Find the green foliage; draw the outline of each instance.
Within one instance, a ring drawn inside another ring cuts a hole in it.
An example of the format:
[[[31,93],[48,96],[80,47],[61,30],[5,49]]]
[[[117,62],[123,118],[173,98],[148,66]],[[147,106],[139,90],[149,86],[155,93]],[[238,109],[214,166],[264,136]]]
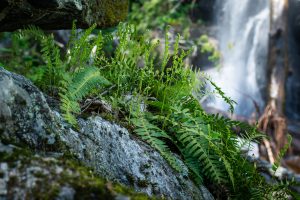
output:
[[[38,66],[42,63],[42,58],[37,45],[32,46],[32,37],[28,36],[20,38],[18,33],[2,33],[0,37],[0,43],[5,44],[0,49],[0,62],[2,66],[11,71],[21,74],[25,75],[29,78],[36,83],[40,78],[42,74],[41,70]]]
[[[162,30],[168,32],[169,27],[172,27],[172,33],[175,37],[177,33],[178,33],[184,36],[181,40],[180,44],[181,48],[194,48],[198,56],[203,55],[203,57],[208,57],[208,61],[210,61],[213,65],[217,65],[220,59],[221,59],[221,55],[216,46],[209,39],[207,35],[202,35],[198,38],[191,38],[190,35],[195,35],[191,29],[194,30],[195,24],[199,27],[196,29],[201,29],[201,25],[198,24],[192,21],[189,15],[194,12],[199,12],[199,10],[193,10],[197,9],[197,5],[196,1],[185,1],[163,0],[131,0],[131,10],[129,13],[128,21],[136,26],[137,31],[141,34],[148,34],[149,38],[153,39],[153,35],[157,36],[158,34],[163,40],[163,35]],[[168,46],[166,46],[164,51],[169,51]]]
[[[70,124],[74,125],[78,124],[77,123],[76,119],[73,114],[79,114],[81,110],[78,101],[82,100],[82,98],[91,93],[92,90],[97,88],[97,86],[107,85],[111,84],[105,78],[101,76],[99,70],[93,67],[88,67],[76,73],[72,80],[66,80],[63,84],[65,87],[60,88],[61,91],[60,96],[62,104],[61,105],[61,109],[64,113],[63,116]]]
[[[129,14],[129,21],[135,25],[136,25],[138,30],[143,32],[148,29],[158,28],[161,29],[165,29],[167,25],[185,25],[190,23],[190,19],[186,16],[188,12],[193,5],[192,3],[187,4],[182,1],[164,0],[140,0],[136,1],[131,1],[131,11]]]
[[[189,55],[190,51],[186,51],[179,48],[180,35],[177,37],[173,47],[173,53],[169,52],[171,48],[168,35],[165,36],[165,50],[162,56],[156,56],[156,48],[159,44],[147,40],[144,36],[139,34],[135,26],[123,24],[113,35],[105,35],[100,32],[97,36],[91,35],[93,27],[79,34],[74,30],[66,52],[60,51],[52,36],[43,36],[38,38],[41,42],[43,59],[47,66],[45,72],[51,81],[45,80],[48,85],[47,91],[54,87],[59,89],[59,93],[63,115],[68,122],[76,126],[76,115],[80,114],[81,110],[79,102],[87,96],[104,100],[112,105],[117,117],[129,124],[138,136],[160,152],[173,168],[179,172],[184,171],[177,158],[181,156],[190,170],[190,174],[198,184],[210,183],[216,185],[220,192],[224,187],[228,192],[228,197],[234,199],[281,199],[290,193],[286,183],[275,185],[267,184],[263,177],[257,172],[255,165],[248,162],[241,154],[241,147],[233,129],[239,127],[245,144],[249,144],[252,140],[259,140],[261,136],[256,129],[240,122],[230,120],[220,116],[207,114],[200,105],[197,97],[207,82],[213,86],[215,90],[229,105],[232,112],[235,102],[224,94],[216,84],[208,78],[201,80],[197,71],[193,71],[185,66],[184,59]],[[113,46],[117,45],[107,53],[104,46]],[[32,28],[28,31],[40,34],[38,30]]]
[[[172,153],[164,140],[164,139],[168,139],[171,140],[170,136],[164,131],[157,126],[149,122],[146,117],[141,115],[141,113],[138,114],[136,118],[131,118],[131,122],[135,125],[135,133],[137,133],[142,139],[148,143],[153,147],[160,152],[162,156],[166,159],[173,168],[179,172],[183,172],[183,168],[182,167],[175,156]],[[148,115],[152,115],[149,112]]]
[[[284,146],[283,149],[281,149],[277,158],[275,162],[272,167],[272,169],[275,173],[276,171],[280,165],[281,161],[283,157],[284,156],[291,145],[292,141],[292,136],[290,135],[288,135],[287,138],[288,141],[287,142]]]
[[[36,27],[30,26],[26,29],[23,30],[18,33],[18,38],[28,37],[29,34],[36,40],[40,42],[41,48],[41,53],[44,63],[45,64],[39,67],[42,69],[40,78],[36,80],[36,84],[49,94],[56,97],[59,93],[62,102],[61,107],[64,119],[74,126],[76,126],[77,122],[74,114],[79,114],[81,109],[78,102],[85,96],[91,93],[96,88],[99,92],[102,88],[98,86],[106,86],[111,83],[101,75],[99,70],[91,65],[98,48],[102,48],[103,39],[101,34],[97,37],[91,38],[91,32],[95,29],[95,25],[85,31],[80,33],[76,31],[76,27],[74,22],[70,40],[67,46],[68,47],[67,52],[63,52],[57,45],[52,34],[47,36],[43,31]],[[96,49],[94,53],[92,50]]]
[[[227,188],[233,199],[250,199],[253,190],[260,191],[262,198],[268,198],[273,195],[276,200],[276,194],[288,195],[287,186],[280,190],[276,187],[267,184],[264,179],[256,170],[255,166],[247,161],[240,153],[241,147],[233,130],[237,127],[241,128],[241,136],[245,139],[245,143],[261,139],[262,135],[258,133],[256,129],[240,122],[234,121],[215,115],[210,115],[204,112],[193,93],[197,93],[199,88],[198,73],[184,66],[184,58],[190,53],[179,49],[179,35],[173,47],[174,53],[170,54],[168,34],[165,38],[165,50],[161,60],[154,56],[157,43],[148,42],[138,34],[136,29],[131,26],[122,26],[117,33],[119,46],[117,47],[113,58],[105,58],[101,55],[98,64],[102,74],[116,86],[116,90],[111,92],[115,100],[114,104],[125,113],[127,113],[127,119],[135,127],[134,132],[156,149],[168,160],[171,166],[178,171],[182,170],[171,150],[175,148],[177,153],[183,158],[196,182],[201,183],[206,180]],[[230,110],[233,111],[234,101],[225,95],[219,87],[206,77],[209,83],[214,86],[215,90],[230,106]],[[124,104],[124,99],[129,93],[132,98]],[[141,105],[146,108],[142,110]]]
[[[38,70],[36,76],[33,80],[40,88],[49,93],[53,95],[55,92],[57,93],[60,80],[64,71],[64,66],[61,60],[60,49],[55,43],[53,34],[47,35],[41,30],[34,26],[29,26],[28,28],[21,31],[19,31],[12,36],[13,38],[17,38],[27,44],[27,48],[30,49],[30,40],[34,40],[39,42],[40,51],[39,55],[42,62],[37,63],[36,67]],[[28,75],[26,72],[24,75]]]

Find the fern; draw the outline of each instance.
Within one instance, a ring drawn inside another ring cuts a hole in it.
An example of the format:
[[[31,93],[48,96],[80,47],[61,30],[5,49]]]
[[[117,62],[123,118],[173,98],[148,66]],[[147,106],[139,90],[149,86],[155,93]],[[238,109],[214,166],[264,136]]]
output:
[[[275,173],[278,168],[280,164],[283,157],[287,151],[289,147],[290,147],[292,142],[292,138],[291,135],[288,135],[287,138],[288,141],[287,142],[284,146],[280,151],[278,156],[272,167],[272,169]]]
[[[208,78],[207,77],[207,81],[213,86],[216,91],[216,94],[219,94],[224,101],[229,105],[229,110],[232,114],[234,111],[234,105],[237,103],[229,97],[227,97],[223,91],[222,92],[221,88],[216,85],[213,81]]]
[[[44,71],[44,73],[41,80],[39,81],[41,86],[42,86],[42,89],[47,90],[53,95],[58,86],[64,72],[64,66],[61,60],[60,56],[60,52],[59,48],[55,45],[53,35],[50,35],[42,39],[42,47],[41,51],[44,59],[46,62],[46,67]]]
[[[201,173],[201,164],[199,160],[195,159],[188,154],[184,154],[184,152],[181,153],[184,155],[184,159],[185,163],[190,170],[192,174],[192,176],[195,181],[198,185],[202,185],[203,183],[203,177]]]
[[[61,52],[59,48],[55,43],[54,37],[53,34],[47,35],[40,29],[38,27],[30,25],[25,29],[20,31],[19,33],[19,37],[26,37],[28,34],[36,40],[39,41],[41,45],[41,49],[42,57],[45,63],[45,66],[43,66],[42,74],[38,80],[37,79],[37,84],[45,91],[46,91],[52,95],[52,96],[57,92],[59,85],[60,79],[61,81],[62,76],[65,72],[65,67],[61,59],[60,54]]]
[[[68,58],[69,56],[68,66],[67,70],[70,70],[71,72],[75,72],[79,70],[83,66],[87,65],[89,60],[90,60],[90,55],[92,51],[93,47],[99,43],[97,38],[94,42],[91,42],[91,41],[90,37],[93,30],[94,30],[96,26],[94,23],[94,25],[87,29],[88,30],[83,31],[81,35],[78,35],[74,32],[72,32],[72,36],[68,44],[69,49],[69,53]]]
[[[196,97],[195,93],[206,93],[203,89],[207,81],[213,86],[215,93],[221,96],[229,105],[230,111],[233,112],[235,102],[224,93],[214,82],[207,78],[199,80],[199,73],[193,71],[185,66],[184,60],[190,51],[184,51],[179,48],[180,36],[177,36],[173,48],[167,34],[165,38],[165,48],[163,55],[157,54],[156,49],[159,43],[149,41],[138,33],[134,26],[121,24],[116,32],[106,35],[99,32],[97,36],[90,33],[97,32],[94,26],[82,32],[78,32],[74,23],[70,40],[65,53],[57,46],[52,35],[45,35],[37,27],[30,27],[21,34],[25,35],[31,33],[41,44],[42,57],[44,62],[41,83],[42,88],[54,97],[58,88],[61,102],[61,109],[67,122],[76,127],[77,123],[76,117],[81,111],[80,103],[86,96],[90,96],[103,98],[112,105],[116,112],[122,113],[121,121],[133,126],[135,134],[148,143],[162,155],[175,170],[182,173],[184,170],[174,153],[173,148],[183,158],[191,175],[197,184],[212,183],[222,192],[224,188],[228,193],[228,198],[236,199],[269,198],[280,199],[290,192],[287,188],[287,184],[268,185],[253,165],[241,156],[241,146],[233,129],[238,127],[241,136],[245,139],[244,144],[248,144],[252,141],[259,141],[262,137],[255,127],[217,115],[207,114],[202,108]],[[287,146],[281,152],[273,169],[278,167]],[[131,96],[131,100],[126,100],[126,96]],[[113,85],[114,87],[104,88],[108,85]],[[146,109],[140,109],[142,103]]]
[[[161,154],[169,163],[176,171],[181,172],[183,171],[183,169],[179,162],[178,162],[176,157],[172,154],[170,150],[166,144],[164,140],[165,139],[171,140],[170,136],[165,132],[158,127],[153,124],[152,124],[147,120],[146,120],[144,115],[138,114],[139,118],[132,118],[131,121],[134,125],[136,128],[135,127],[135,132],[144,140],[161,153]]]
[[[202,167],[202,171],[205,175],[218,183],[226,182],[224,175],[223,166],[221,162],[219,162],[219,158],[211,147],[211,140],[196,123],[192,121],[192,116],[187,112],[189,112],[186,108],[185,110],[175,109],[176,116],[177,116],[174,120],[179,121],[178,128],[176,135],[177,140],[182,144],[182,152],[188,155],[192,158],[196,159],[200,162]]]
[[[64,85],[68,85],[68,87],[66,88],[61,88],[61,92],[60,95],[62,103],[61,108],[61,109],[64,113],[63,115],[64,117],[70,124],[75,125],[77,124],[76,119],[73,114],[79,114],[80,110],[80,105],[79,107],[78,101],[82,100],[82,98],[91,92],[91,91],[99,86],[105,86],[110,84],[110,82],[100,75],[100,73],[98,69],[93,67],[89,67],[85,69],[84,69],[75,75],[73,79]]]
[[[39,28],[36,26],[30,25],[28,26],[24,29],[18,31],[18,34],[19,38],[25,37],[29,35],[30,35],[36,40],[41,41],[45,39],[47,37],[43,31]]]

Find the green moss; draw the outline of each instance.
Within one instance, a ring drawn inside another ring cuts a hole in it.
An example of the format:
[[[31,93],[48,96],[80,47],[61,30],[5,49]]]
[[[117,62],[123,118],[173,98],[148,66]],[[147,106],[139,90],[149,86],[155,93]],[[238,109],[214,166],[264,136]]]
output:
[[[125,20],[127,16],[129,3],[128,0],[110,1],[112,0],[102,0],[103,8],[105,8],[105,20],[104,24],[108,24],[115,25],[121,21],[123,21]]]
[[[60,192],[61,188],[65,186],[71,187],[76,191],[75,195],[75,199],[114,199],[118,196],[126,196],[132,199],[153,199],[144,194],[138,193],[132,189],[121,185],[109,182],[93,173],[92,169],[84,166],[78,161],[73,159],[71,155],[68,154],[57,159],[51,158],[44,158],[33,154],[33,152],[27,149],[17,148],[12,153],[1,153],[0,157],[2,162],[7,162],[10,164],[10,168],[17,168],[20,172],[24,171],[29,167],[36,166],[46,171],[35,171],[33,175],[37,178],[36,185],[31,191],[27,191],[27,196],[36,199],[55,199]],[[13,188],[22,185],[21,180],[17,177],[10,177],[9,182],[9,188]],[[58,168],[62,168],[62,172],[57,171]],[[21,161],[21,165],[15,164]],[[142,186],[144,183],[142,180],[141,182]]]
[[[98,114],[100,115],[100,117],[110,122],[120,125],[120,126],[125,128],[130,132],[132,132],[133,128],[131,124],[129,123],[127,119],[123,118],[121,118],[118,116],[111,113],[102,112]]]
[[[37,183],[38,187],[32,188],[34,189],[30,192],[30,196],[34,197],[35,199],[39,199],[50,200],[55,199],[58,195],[60,191],[60,186],[56,184],[52,184],[51,180],[47,180],[45,176],[45,179],[38,180]],[[41,187],[42,186],[44,187]]]
[[[60,180],[61,184],[66,183],[70,184],[76,191],[76,197],[83,199],[89,199],[93,196],[98,196],[104,199],[112,199],[119,195],[125,195],[130,197],[133,199],[150,199],[149,197],[143,194],[137,193],[132,190],[132,189],[124,187],[119,184],[114,184],[101,179],[94,174],[91,169],[78,165],[77,161],[67,160],[65,164],[68,168],[79,174],[75,176],[66,171],[63,175]]]
[[[116,117],[111,113],[102,112],[101,114],[100,112],[100,116],[104,119],[108,121],[112,122],[116,121]]]
[[[17,148],[13,150],[14,151],[10,153],[4,152],[0,152],[0,159],[1,157],[0,161],[2,162],[6,162],[11,163],[16,161],[20,159],[21,156],[25,158],[27,158],[32,157],[32,153],[29,149],[25,148]],[[26,160],[26,161],[29,159],[22,159],[22,161]]]
[[[129,4],[128,0],[119,0],[115,1],[107,0],[104,0],[100,1],[95,1],[90,3],[91,7],[87,10],[86,17],[86,22],[91,25],[96,22],[99,27],[112,27],[116,25],[120,22],[125,20],[127,17],[128,10],[129,6]]]

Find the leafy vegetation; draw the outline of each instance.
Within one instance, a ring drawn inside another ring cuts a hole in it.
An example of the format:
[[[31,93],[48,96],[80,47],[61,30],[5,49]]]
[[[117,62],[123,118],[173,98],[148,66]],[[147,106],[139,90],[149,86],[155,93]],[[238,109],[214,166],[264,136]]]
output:
[[[173,35],[180,34],[182,35],[180,45],[182,49],[190,48],[193,47],[195,52],[208,56],[208,60],[217,65],[221,58],[221,54],[216,47],[205,33],[201,33],[200,35],[193,38],[189,36],[191,36],[191,27],[197,27],[197,29],[201,29],[204,24],[198,17],[198,21],[192,20],[192,15],[190,13],[199,12],[197,6],[198,2],[194,0],[183,0],[179,1],[169,0],[132,0],[130,5],[131,10],[129,13],[128,21],[136,27],[137,31],[141,34],[148,34],[149,38],[156,39],[158,34],[160,38],[163,34],[162,31],[167,31],[171,28]]]
[[[167,0],[163,1],[155,0],[132,0],[131,3],[131,11],[129,14],[129,21],[135,25],[139,31],[144,31],[148,29],[155,29],[153,28],[165,29],[169,25],[176,25],[187,24],[191,23],[190,19],[186,17],[189,10],[193,7],[193,3],[184,3],[184,1],[179,1]]]
[[[229,104],[232,112],[235,102],[226,96],[219,87],[204,75],[185,66],[184,59],[189,55],[190,51],[181,50],[179,44],[180,36],[177,37],[173,47],[170,46],[168,34],[166,34],[164,43],[165,49],[162,56],[156,56],[156,49],[159,43],[149,40],[138,32],[135,26],[122,24],[114,34],[104,34],[100,33],[96,36],[92,34],[94,26],[81,33],[76,32],[74,26],[72,35],[66,50],[60,49],[51,35],[47,35],[35,27],[30,28],[17,34],[22,38],[27,38],[29,33],[40,43],[42,63],[38,68],[41,78],[35,80],[43,90],[54,97],[60,97],[63,116],[73,126],[77,125],[76,116],[82,112],[80,101],[89,96],[93,98],[102,100],[113,106],[115,120],[126,122],[133,130],[139,136],[160,152],[175,170],[182,172],[182,166],[178,163],[176,154],[182,158],[190,170],[190,174],[198,184],[214,185],[217,192],[222,193],[233,199],[282,199],[291,194],[287,183],[273,185],[266,183],[265,179],[259,174],[254,164],[248,162],[246,158],[241,155],[241,147],[236,134],[233,130],[238,127],[241,129],[240,136],[244,138],[246,144],[261,139],[262,135],[258,133],[256,129],[238,121],[233,121],[217,115],[206,114],[198,101],[199,94],[203,94],[203,87],[209,82],[218,94]],[[106,46],[114,46],[112,50],[106,51]],[[174,49],[171,54],[170,48]]]

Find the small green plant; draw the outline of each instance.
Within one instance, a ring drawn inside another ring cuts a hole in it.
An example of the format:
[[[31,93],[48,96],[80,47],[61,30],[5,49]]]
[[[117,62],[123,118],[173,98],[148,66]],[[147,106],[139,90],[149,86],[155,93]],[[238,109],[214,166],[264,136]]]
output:
[[[76,119],[73,114],[80,114],[81,109],[78,102],[84,98],[87,95],[91,93],[95,88],[102,86],[106,86],[110,84],[110,82],[100,75],[100,71],[93,67],[88,67],[78,72],[77,72],[71,80],[66,79],[66,80],[62,85],[66,87],[60,87],[60,96],[62,104],[61,105],[61,109],[64,113],[63,116],[70,124],[74,125],[78,124],[77,123]]]
[[[85,96],[89,94],[96,89],[101,90],[101,86],[106,86],[110,84],[110,82],[102,76],[100,75],[100,71],[92,65],[93,53],[97,54],[97,48],[101,49],[102,47],[103,39],[100,33],[98,37],[90,38],[92,32],[95,28],[95,25],[85,31],[80,33],[76,32],[76,27],[74,22],[70,40],[67,46],[67,52],[62,51],[55,42],[53,34],[47,35],[37,27],[31,26],[23,30],[18,33],[19,38],[28,37],[28,34],[41,43],[41,54],[44,61],[44,65],[40,66],[42,73],[36,82],[44,91],[53,96],[60,96],[61,100],[61,109],[63,112],[63,116],[65,120],[74,126],[76,126],[77,122],[74,114],[80,114],[80,106],[78,102]],[[96,48],[95,52],[92,51]]]

